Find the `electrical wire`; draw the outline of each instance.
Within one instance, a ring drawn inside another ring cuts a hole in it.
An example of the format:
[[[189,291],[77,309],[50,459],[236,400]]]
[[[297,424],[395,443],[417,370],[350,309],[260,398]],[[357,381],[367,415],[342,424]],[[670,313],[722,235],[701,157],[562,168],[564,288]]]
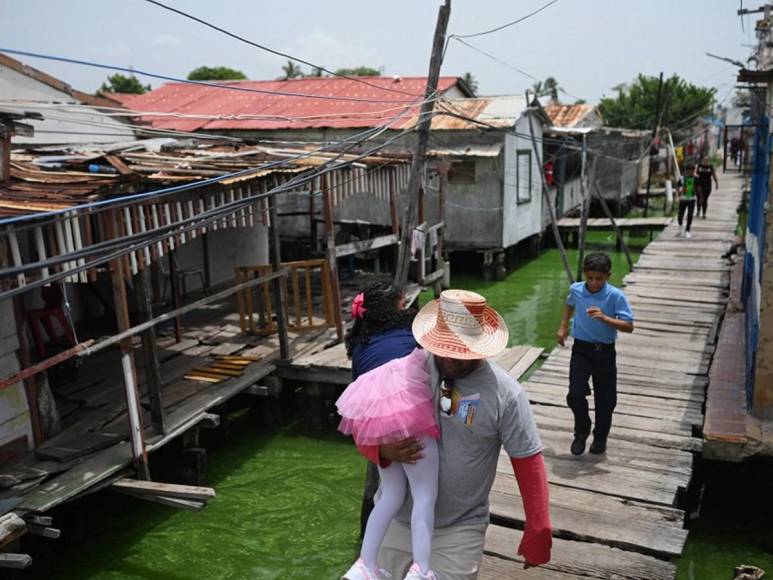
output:
[[[74,211],[104,207],[121,207],[121,205],[149,197],[161,197],[182,191],[198,188],[217,183],[225,179],[230,179],[278,166],[287,164],[300,159],[311,157],[320,152],[345,143],[351,142],[355,145],[360,144],[372,136],[377,136],[389,128],[391,124],[399,120],[406,112],[394,116],[390,122],[381,126],[364,131],[330,145],[321,147],[314,151],[304,152],[292,158],[275,161],[232,173],[191,183],[178,185],[157,190],[81,204],[62,209],[0,219],[0,226],[20,223],[53,216],[62,216]]]
[[[192,20],[242,42],[259,49],[281,57],[288,58],[289,60],[301,63],[336,77],[342,78],[380,89],[415,97],[420,95],[397,89],[387,88],[381,86],[364,80],[360,77],[354,77],[337,73],[328,69],[287,53],[273,49],[250,40],[181,10],[162,3],[156,0],[145,0],[149,3]]]
[[[8,48],[0,47],[0,52],[22,56],[97,68],[125,72],[133,75],[137,74],[151,78],[199,86],[250,93],[302,98],[338,101],[366,102],[371,103],[386,103],[413,102],[409,100],[383,99],[373,99],[361,97],[354,97],[310,94],[287,91],[277,91],[244,87],[234,84],[223,84],[205,81],[195,81],[132,68],[58,56],[37,53]]]
[[[557,2],[559,0],[552,0],[531,13],[530,13],[513,21],[507,23],[485,31],[462,35],[453,34],[448,37],[453,38],[459,39],[476,37],[490,34],[507,28],[513,26],[530,18],[541,12]],[[146,0],[150,2],[154,0]]]

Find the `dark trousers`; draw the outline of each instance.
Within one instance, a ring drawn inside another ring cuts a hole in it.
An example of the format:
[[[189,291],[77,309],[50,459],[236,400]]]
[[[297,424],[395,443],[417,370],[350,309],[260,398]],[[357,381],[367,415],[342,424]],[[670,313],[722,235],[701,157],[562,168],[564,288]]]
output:
[[[617,370],[616,365],[616,353],[614,344],[598,345],[575,339],[572,350],[569,378],[569,391],[567,397],[567,403],[574,415],[574,434],[589,435],[592,426],[587,398],[590,393],[589,380],[592,376],[595,413],[595,425],[593,433],[595,439],[606,440],[611,427],[612,415],[617,402],[616,389]]]
[[[697,216],[702,214],[705,218],[707,212],[708,200],[711,192],[710,188],[709,190],[705,190],[699,198],[698,203],[698,207]]]
[[[687,200],[688,199],[680,199],[679,203],[678,214],[678,224],[682,227],[685,211],[687,211],[687,220],[686,231],[690,231],[691,227],[696,204],[695,198]]]

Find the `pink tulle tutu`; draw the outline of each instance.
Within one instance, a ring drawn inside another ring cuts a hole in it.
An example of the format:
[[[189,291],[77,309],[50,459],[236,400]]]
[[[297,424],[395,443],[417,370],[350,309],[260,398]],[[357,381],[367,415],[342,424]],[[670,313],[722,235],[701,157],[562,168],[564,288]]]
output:
[[[426,368],[426,357],[423,351],[417,348],[409,355],[389,362],[361,376],[347,387],[336,403],[341,419],[338,429],[345,434],[352,434],[357,445],[376,445],[398,441],[410,436],[423,436],[440,437],[435,417],[435,406],[429,384],[429,374]]]

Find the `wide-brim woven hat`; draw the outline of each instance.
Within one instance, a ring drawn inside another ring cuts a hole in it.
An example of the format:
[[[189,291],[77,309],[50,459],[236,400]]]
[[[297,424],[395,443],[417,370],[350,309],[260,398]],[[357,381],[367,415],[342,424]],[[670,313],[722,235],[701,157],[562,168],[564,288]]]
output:
[[[442,292],[440,297],[424,306],[415,318],[412,327],[413,334],[419,344],[425,349],[435,355],[450,358],[472,360],[496,356],[506,348],[509,336],[507,327],[502,317],[492,308],[488,306],[485,297],[473,292],[462,290],[447,290]]]

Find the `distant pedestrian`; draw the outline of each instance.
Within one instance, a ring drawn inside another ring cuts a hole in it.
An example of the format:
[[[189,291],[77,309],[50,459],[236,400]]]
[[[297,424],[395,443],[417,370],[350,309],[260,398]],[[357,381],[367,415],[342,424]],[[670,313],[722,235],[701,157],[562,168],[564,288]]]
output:
[[[679,198],[678,211],[678,221],[679,229],[677,236],[683,236],[689,239],[692,237],[690,232],[696,205],[697,198],[699,194],[700,188],[694,166],[687,166],[683,178],[678,181],[677,193]],[[684,225],[685,212],[687,214],[686,229]]]
[[[563,346],[569,333],[569,322],[574,314],[571,334],[574,338],[570,363],[567,403],[574,415],[574,437],[570,450],[573,455],[583,455],[592,424],[589,413],[587,397],[590,393],[589,381],[592,376],[595,413],[595,423],[590,453],[601,454],[605,452],[613,414],[617,399],[616,386],[617,375],[615,343],[618,331],[634,332],[634,317],[624,292],[607,282],[611,275],[611,260],[607,254],[599,252],[587,255],[583,263],[584,282],[572,283],[566,302],[563,318],[557,333],[557,342]]]
[[[698,200],[698,209],[697,214],[702,216],[705,220],[707,212],[708,200],[712,190],[712,181],[715,186],[719,187],[718,181],[715,170],[714,165],[710,163],[709,158],[704,156],[696,171],[698,179],[698,183],[700,190],[700,196]]]

